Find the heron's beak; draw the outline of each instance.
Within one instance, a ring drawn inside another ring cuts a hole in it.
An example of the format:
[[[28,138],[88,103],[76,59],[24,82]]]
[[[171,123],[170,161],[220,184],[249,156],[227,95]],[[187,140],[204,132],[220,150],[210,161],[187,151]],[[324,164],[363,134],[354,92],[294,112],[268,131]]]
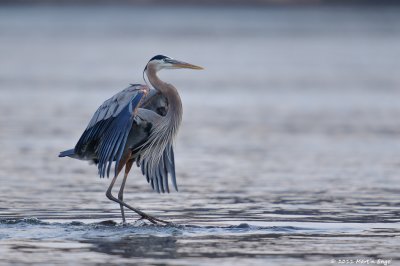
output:
[[[191,69],[200,70],[204,69],[202,67],[191,64],[184,62],[172,59],[169,59],[168,62],[169,63],[171,64],[173,68],[184,68]]]

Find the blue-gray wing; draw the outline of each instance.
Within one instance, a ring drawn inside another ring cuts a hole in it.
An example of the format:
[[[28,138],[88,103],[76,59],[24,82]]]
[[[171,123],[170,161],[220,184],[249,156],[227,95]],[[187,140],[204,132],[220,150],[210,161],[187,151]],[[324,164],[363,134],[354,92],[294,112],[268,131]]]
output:
[[[94,157],[98,163],[98,169],[100,177],[109,176],[111,166],[113,161],[115,161],[115,174],[117,174],[117,170],[125,148],[128,136],[134,122],[136,111],[142,100],[148,91],[148,87],[143,85],[132,85],[118,93],[103,103],[94,114],[86,129],[79,140],[74,149],[75,153],[82,157]]]

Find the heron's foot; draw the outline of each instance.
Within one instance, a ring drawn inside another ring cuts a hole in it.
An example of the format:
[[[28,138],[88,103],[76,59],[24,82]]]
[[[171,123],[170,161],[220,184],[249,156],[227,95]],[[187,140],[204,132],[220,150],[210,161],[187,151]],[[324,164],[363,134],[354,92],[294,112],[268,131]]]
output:
[[[144,219],[149,221],[153,224],[162,224],[166,225],[168,224],[172,224],[171,222],[165,221],[161,219],[159,219],[144,213],[142,213],[141,216],[142,217],[138,220],[142,220]]]

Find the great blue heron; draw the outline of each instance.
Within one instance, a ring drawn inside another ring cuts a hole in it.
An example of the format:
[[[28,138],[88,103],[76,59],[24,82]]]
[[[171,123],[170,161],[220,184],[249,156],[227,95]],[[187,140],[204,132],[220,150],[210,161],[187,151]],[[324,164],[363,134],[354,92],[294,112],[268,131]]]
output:
[[[109,177],[111,166],[115,160],[114,176],[105,195],[111,200],[119,203],[123,221],[125,223],[124,207],[132,210],[141,216],[141,219],[146,219],[153,223],[162,222],[167,222],[149,215],[129,205],[123,201],[123,193],[128,174],[134,162],[140,167],[143,174],[156,192],[169,192],[168,175],[170,175],[175,189],[177,190],[173,146],[173,141],[182,120],[182,103],[177,90],[173,85],[161,81],[156,74],[162,69],[176,69],[180,68],[201,69],[201,67],[173,59],[163,55],[157,55],[150,59],[143,72],[143,77],[146,85],[134,84],[123,90],[104,102],[97,110],[74,148],[60,153],[59,157],[69,157],[77,159],[93,161],[98,167],[99,177]],[[125,165],[125,172],[117,199],[112,194],[112,189],[119,173]]]

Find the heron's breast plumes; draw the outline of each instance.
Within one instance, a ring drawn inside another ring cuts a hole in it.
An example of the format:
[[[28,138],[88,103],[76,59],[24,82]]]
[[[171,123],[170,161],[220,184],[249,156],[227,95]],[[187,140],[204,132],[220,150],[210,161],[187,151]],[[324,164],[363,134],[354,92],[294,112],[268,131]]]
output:
[[[181,123],[182,119],[182,110],[177,110],[176,106],[170,106],[168,113],[154,124],[149,137],[147,141],[143,145],[141,150],[139,151],[140,155],[140,164],[144,162],[147,164],[147,168],[151,176],[155,176],[157,170],[160,163],[165,150],[167,150],[167,156],[171,159],[170,149],[167,148],[173,145],[173,140],[177,133]]]

